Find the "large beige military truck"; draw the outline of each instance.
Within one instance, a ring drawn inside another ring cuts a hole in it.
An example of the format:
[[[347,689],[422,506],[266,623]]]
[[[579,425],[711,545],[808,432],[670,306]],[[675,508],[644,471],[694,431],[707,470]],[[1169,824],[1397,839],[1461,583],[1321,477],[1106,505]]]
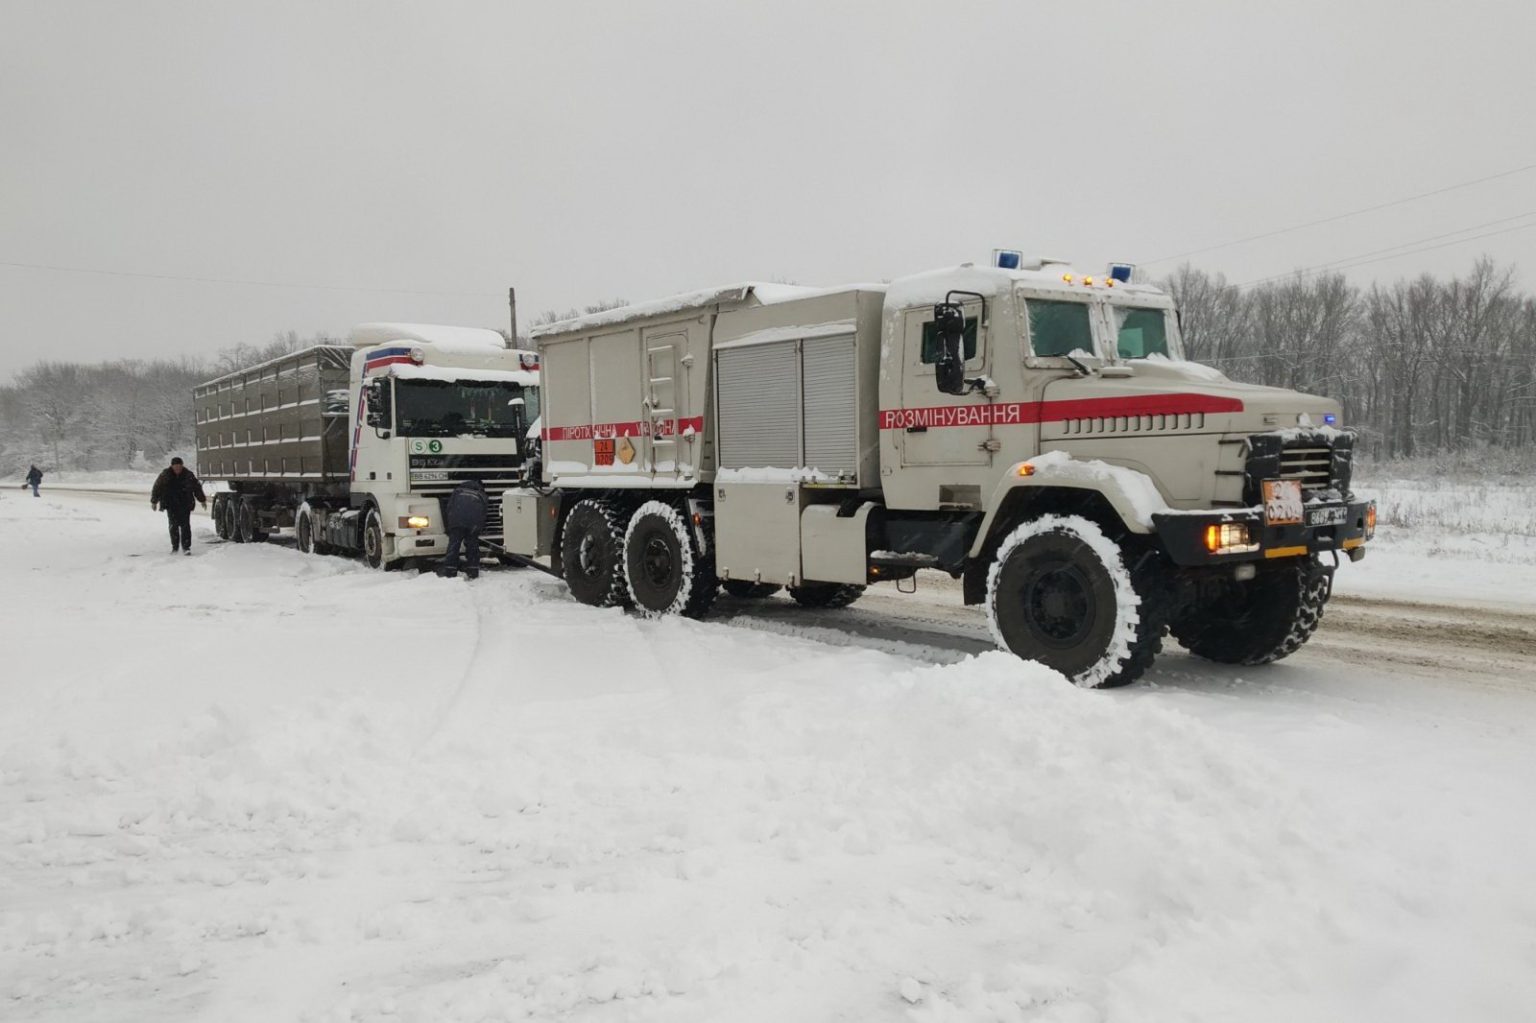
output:
[[[984,604],[998,644],[1093,688],[1128,684],[1146,671],[1167,632],[1196,655],[1237,665],[1270,662],[1295,651],[1316,629],[1341,555],[1357,561],[1374,529],[1374,506],[1350,493],[1352,438],[1331,399],[1238,383],[1183,358],[1173,301],[1119,267],[1102,277],[1005,252],[1002,266],[962,266],[879,284],[820,289],[748,284],[685,295],[550,324],[535,333],[543,374],[542,452],[532,489],[507,491],[504,514],[507,543],[518,554],[549,557],[578,601],[631,607],[643,614],[705,615],[721,587],[737,598],[762,598],[781,590],[811,609],[847,606],[869,586],[934,568],[961,579],[967,604]]]

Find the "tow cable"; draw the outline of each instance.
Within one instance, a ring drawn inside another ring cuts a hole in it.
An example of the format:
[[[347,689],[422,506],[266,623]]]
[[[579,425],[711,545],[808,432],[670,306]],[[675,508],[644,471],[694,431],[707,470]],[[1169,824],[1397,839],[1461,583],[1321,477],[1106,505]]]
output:
[[[500,545],[488,540],[480,539],[479,543],[493,550],[500,556],[522,567],[534,569],[559,579],[563,579],[563,575],[551,568],[540,563],[535,560],[509,551]]]

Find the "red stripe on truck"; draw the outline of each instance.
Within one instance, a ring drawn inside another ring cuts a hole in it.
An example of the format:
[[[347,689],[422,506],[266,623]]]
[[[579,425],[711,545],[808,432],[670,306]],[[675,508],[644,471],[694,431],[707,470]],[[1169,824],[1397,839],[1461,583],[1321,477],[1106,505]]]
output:
[[[642,437],[651,435],[651,420],[582,425],[544,427],[540,433],[544,441],[575,441],[624,437]],[[702,433],[704,426],[703,417],[659,420],[655,421],[655,435],[668,436],[685,433],[691,429],[694,433]]]
[[[880,410],[879,425],[881,430],[898,429],[1034,424],[1080,418],[1101,418],[1118,416],[1242,412],[1245,405],[1238,399],[1188,393],[1171,393],[1122,397],[1073,399],[1039,402],[940,406]]]

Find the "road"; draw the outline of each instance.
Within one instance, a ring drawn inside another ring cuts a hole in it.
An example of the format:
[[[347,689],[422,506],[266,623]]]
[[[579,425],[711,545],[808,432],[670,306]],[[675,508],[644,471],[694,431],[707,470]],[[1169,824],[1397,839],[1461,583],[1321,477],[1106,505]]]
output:
[[[1526,695],[1536,694],[1536,604],[1528,611],[1334,595],[1317,635],[1287,662],[1347,677],[1360,672],[1381,673]],[[958,582],[936,572],[923,572],[916,593],[902,593],[891,587],[871,588],[852,608],[807,611],[782,595],[767,600],[740,601],[721,595],[713,619],[736,627],[794,635],[839,646],[865,647],[933,663],[951,663],[995,648],[980,608],[962,604]],[[1286,675],[1263,667],[1241,669],[1212,664],[1185,654],[1170,637],[1145,682],[1182,688],[1222,682],[1241,675],[1253,681],[1282,683]],[[72,489],[53,491],[90,500],[145,501],[143,494],[109,490]],[[1363,567],[1345,566],[1342,571],[1368,571],[1368,561]],[[272,542],[291,543],[285,535]]]

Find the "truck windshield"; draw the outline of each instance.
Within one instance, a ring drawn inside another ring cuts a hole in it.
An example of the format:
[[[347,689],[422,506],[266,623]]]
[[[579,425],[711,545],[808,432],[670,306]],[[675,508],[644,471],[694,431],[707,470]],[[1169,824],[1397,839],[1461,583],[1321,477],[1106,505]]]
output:
[[[537,389],[511,383],[486,383],[467,381],[398,380],[395,392],[397,431],[404,436],[446,436],[471,435],[498,437],[517,437],[539,413]]]
[[[1168,346],[1167,317],[1165,309],[1117,306],[1113,307],[1118,334],[1117,346],[1119,357],[1129,359],[1144,358],[1150,355],[1171,356]]]
[[[1079,352],[1091,356],[1095,354],[1089,307],[1085,302],[1028,299],[1025,304],[1028,316],[1031,350],[1035,356],[1068,356]]]

